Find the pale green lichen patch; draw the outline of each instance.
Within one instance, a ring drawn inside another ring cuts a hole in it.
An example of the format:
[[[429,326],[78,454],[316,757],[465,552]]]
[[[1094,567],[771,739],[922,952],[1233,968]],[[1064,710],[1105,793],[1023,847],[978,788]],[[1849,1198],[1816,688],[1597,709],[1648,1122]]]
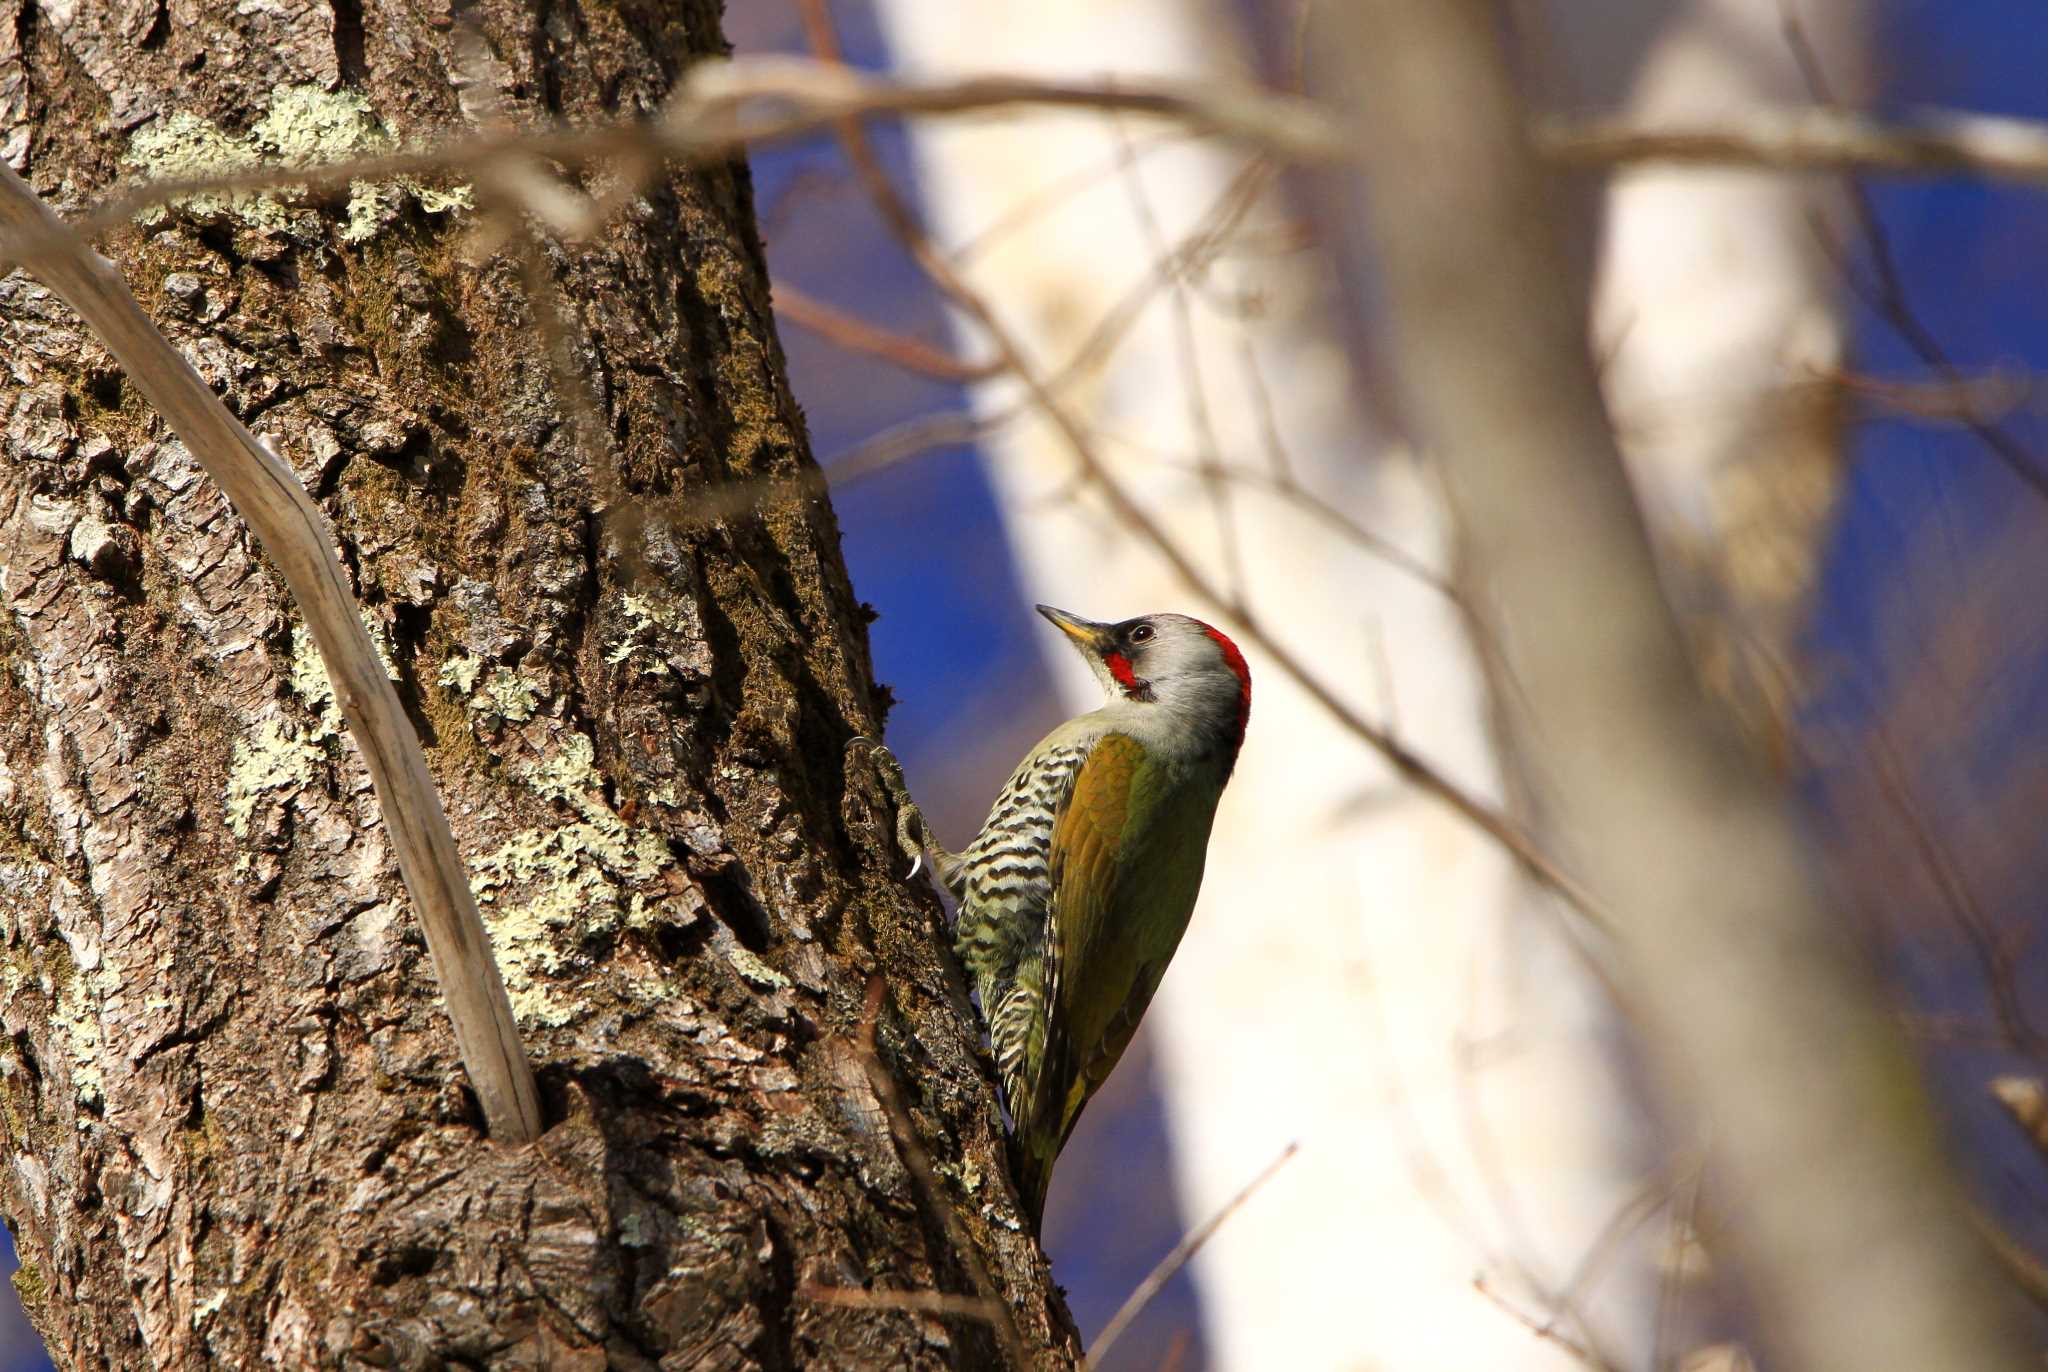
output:
[[[574,819],[520,831],[471,863],[472,888],[485,919],[516,1015],[530,1024],[561,1025],[572,1019],[574,1005],[557,991],[550,980],[568,968],[580,941],[647,918],[643,899],[629,888],[653,878],[671,859],[666,845],[656,834],[632,829],[604,802],[590,738],[572,732],[558,752],[526,769],[521,778],[541,797],[565,807]]]
[[[316,84],[274,86],[267,108],[246,136],[236,137],[188,111],[172,114],[133,135],[125,160],[153,179],[201,177],[249,169],[268,161],[298,167],[377,155],[397,146],[363,94],[353,90],[327,91]],[[341,238],[347,242],[363,242],[396,218],[408,198],[429,214],[474,207],[468,186],[438,189],[406,176],[383,182],[352,181]],[[202,217],[236,217],[256,227],[279,229],[289,225],[303,189],[288,187],[264,192],[204,193],[173,202]],[[137,216],[144,225],[162,222],[168,211],[154,206]]]
[[[272,716],[235,744],[225,798],[225,822],[237,837],[248,839],[257,805],[269,794],[292,795],[313,782],[316,767],[324,761],[324,755],[314,742],[299,737],[295,729],[280,717]]]
[[[786,988],[791,984],[789,978],[770,966],[750,950],[737,944],[725,949],[727,958],[746,981],[764,990],[776,990]]]
[[[439,683],[458,695],[473,713],[486,719],[522,723],[532,720],[549,694],[546,684],[510,668],[486,665],[482,659],[458,653],[444,661],[437,675]]]
[[[103,1100],[105,1083],[100,1063],[102,1036],[97,999],[87,978],[74,969],[58,988],[51,1014],[52,1025],[63,1038],[74,1091],[80,1103],[96,1103]]]
[[[134,134],[124,161],[146,173],[151,179],[190,179],[247,170],[258,164],[259,154],[248,142],[231,137],[212,122],[187,112],[176,112]],[[233,214],[252,224],[276,229],[284,224],[283,208],[266,195],[244,192],[208,193],[179,198],[175,203],[202,217],[215,218]],[[162,222],[169,212],[163,206],[145,208],[136,218],[145,226]]]
[[[621,597],[620,605],[627,622],[627,628],[618,641],[605,655],[606,664],[617,666],[639,653],[646,659],[640,664],[641,672],[657,676],[670,670],[667,664],[646,651],[650,645],[646,641],[657,628],[688,634],[693,629],[688,615],[681,606],[653,596],[628,593]]]
[[[437,674],[437,682],[461,697],[467,697],[474,691],[479,676],[485,665],[483,660],[458,650],[444,661]]]
[[[479,709],[483,713],[493,714],[513,722],[525,722],[533,718],[544,696],[541,685],[522,674],[504,667],[496,667],[484,678]]]
[[[268,110],[251,128],[251,139],[259,149],[289,166],[308,166],[351,154],[384,149],[390,138],[363,93],[345,88],[330,92],[315,84],[291,86],[279,85],[273,89]]]
[[[292,655],[287,670],[286,684],[318,718],[309,735],[316,742],[341,735],[344,726],[325,661],[309,630],[300,624],[293,631]],[[372,646],[389,680],[399,682],[401,677],[394,660],[388,631],[367,610],[359,609],[359,614]]]
[[[47,1300],[47,1288],[38,1268],[33,1262],[24,1261],[10,1279],[24,1308],[31,1312],[37,1311]]]

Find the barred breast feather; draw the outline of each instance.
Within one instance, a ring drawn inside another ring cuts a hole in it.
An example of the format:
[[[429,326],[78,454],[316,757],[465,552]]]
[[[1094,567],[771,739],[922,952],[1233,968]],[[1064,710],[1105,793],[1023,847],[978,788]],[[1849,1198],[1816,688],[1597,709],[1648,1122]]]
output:
[[[1022,1084],[1020,1074],[1027,1056],[1034,1057],[1043,1040],[1046,942],[1052,894],[1049,853],[1053,823],[1089,750],[1086,741],[1059,742],[1057,733],[1023,762],[1000,793],[979,836],[961,855],[963,890],[954,946],[981,1000],[1007,1101],[1015,1114]]]

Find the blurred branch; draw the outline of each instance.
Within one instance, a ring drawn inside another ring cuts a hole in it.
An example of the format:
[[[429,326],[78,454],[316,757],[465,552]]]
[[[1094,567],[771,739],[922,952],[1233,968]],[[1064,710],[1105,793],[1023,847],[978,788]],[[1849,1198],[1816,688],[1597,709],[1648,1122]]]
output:
[[[773,302],[778,318],[786,319],[845,349],[875,357],[910,372],[951,383],[966,383],[984,379],[1001,371],[997,363],[969,363],[918,339],[875,325],[823,303],[781,278],[773,284]]]
[[[2009,1047],[2020,1052],[2039,1053],[2044,1039],[2030,1021],[2018,979],[2017,950],[1999,936],[1993,920],[1977,900],[1963,870],[1919,806],[1900,759],[1883,726],[1870,728],[1862,742],[1875,788],[1896,815],[1959,936],[1975,955],[2000,1029]]]
[[[998,1304],[979,1297],[960,1296],[939,1292],[903,1289],[872,1289],[830,1286],[806,1282],[796,1289],[797,1298],[817,1303],[862,1309],[918,1312],[972,1319],[993,1325],[997,1318]]]
[[[1354,101],[1356,139],[1372,184],[1364,223],[1377,254],[1406,409],[1418,435],[1439,456],[1475,568],[1512,688],[1503,693],[1543,806],[1614,919],[1652,1057],[1676,1093],[1711,1120],[1736,1238],[1764,1326],[1790,1366],[1817,1372],[2024,1367],[2010,1308],[1943,1164],[1911,1054],[1860,970],[1849,934],[1822,902],[1783,797],[1718,722],[1691,672],[1598,391],[1578,295],[1556,240],[1553,209],[1487,0],[1358,0],[1331,13],[1348,41],[1333,42],[1329,78]]]
[[[1484,1275],[1473,1277],[1471,1284],[1474,1290],[1539,1339],[1552,1344],[1593,1372],[1619,1372],[1615,1365],[1563,1332],[1551,1320],[1539,1320],[1520,1309],[1493,1288]]]
[[[2048,188],[2048,123],[1969,113],[1929,113],[1910,124],[1889,124],[1835,109],[1772,107],[1728,115],[1712,127],[1648,127],[1623,119],[1539,120],[1534,133],[1536,150],[1561,168],[1615,168],[1646,164],[1713,166],[1792,172],[1855,171],[1917,176],[1963,174]]]
[[[1832,386],[1889,413],[1927,420],[1956,423],[1972,428],[1989,425],[2033,403],[2038,384],[2032,376],[1997,369],[1976,377],[1952,375],[1931,380],[1872,376],[1833,369],[1817,374],[1818,383]]]
[[[1851,172],[1841,178],[1875,280],[1866,283],[1820,224],[1815,229],[1848,286],[1944,383],[1961,388],[1967,380],[1913,307],[1889,237],[1869,195],[1859,178]],[[2022,442],[1994,420],[1962,413],[1956,417],[2021,481],[2040,495],[2048,496],[2048,473]],[[1781,0],[1781,26],[1788,46],[1812,97],[1828,108],[1836,105],[1831,86],[1792,0]]]
[[[706,163],[758,145],[801,137],[879,116],[968,116],[1036,110],[1115,112],[1157,118],[1296,162],[1346,161],[1351,154],[1340,122],[1316,103],[1259,88],[1133,80],[1062,82],[1003,75],[910,79],[864,75],[835,60],[756,56],[698,63],[685,76],[656,119],[537,131],[508,129],[373,157],[296,165],[278,162],[229,173],[151,181],[111,197],[72,226],[88,238],[121,225],[149,206],[199,194],[309,188],[336,191],[349,183],[551,161],[575,168],[612,160],[619,184],[593,205],[573,202],[575,221],[596,224],[638,192],[663,158]],[[1614,168],[1648,164],[1725,166],[1780,171],[1860,171],[1907,175],[1961,173],[2048,187],[2048,123],[1965,113],[1927,114],[1914,124],[1892,125],[1825,108],[1747,112],[1706,128],[1647,128],[1617,119],[1550,119],[1536,126],[1536,148],[1563,167]],[[52,247],[44,231],[24,227],[0,246],[0,261],[18,261]]]
[[[119,226],[150,206],[197,194],[294,188],[341,189],[356,180],[379,180],[492,167],[510,160],[558,162],[574,168],[612,159],[631,172],[596,205],[591,222],[599,222],[635,194],[660,157],[700,163],[730,156],[749,146],[784,141],[877,116],[988,114],[1024,108],[1108,111],[1167,119],[1194,132],[1231,139],[1294,161],[1324,161],[1342,152],[1336,127],[1324,112],[1305,100],[1248,88],[1141,81],[1061,82],[995,75],[919,80],[889,79],[862,74],[837,62],[781,56],[759,56],[697,63],[682,80],[655,120],[600,124],[584,128],[495,132],[380,156],[296,165],[277,162],[234,172],[150,181],[110,198],[73,225],[87,237]],[[13,261],[50,246],[45,239],[15,237],[0,247],[0,256]]]
[[[2012,1121],[2027,1137],[2044,1159],[2048,1159],[2048,1087],[2039,1076],[2005,1075],[1994,1079],[1988,1088]]]

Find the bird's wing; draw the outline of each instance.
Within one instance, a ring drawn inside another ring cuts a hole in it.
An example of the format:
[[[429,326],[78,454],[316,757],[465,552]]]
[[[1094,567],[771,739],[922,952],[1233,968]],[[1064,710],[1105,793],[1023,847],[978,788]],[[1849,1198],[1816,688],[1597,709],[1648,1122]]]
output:
[[[1049,854],[1051,905],[1045,959],[1046,1038],[1028,1094],[1031,1130],[1056,1155],[1086,1102],[1124,1052],[1181,937],[1199,885],[1215,792],[1198,784],[1169,785],[1142,745],[1124,734],[1107,734],[1092,748],[1054,821]]]

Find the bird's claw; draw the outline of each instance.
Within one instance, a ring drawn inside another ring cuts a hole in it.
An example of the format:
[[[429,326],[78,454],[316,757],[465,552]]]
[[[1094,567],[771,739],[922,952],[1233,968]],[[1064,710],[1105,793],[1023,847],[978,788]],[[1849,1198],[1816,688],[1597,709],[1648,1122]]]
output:
[[[900,762],[886,745],[871,736],[857,735],[847,745],[849,754],[858,746],[866,749],[877,774],[890,794],[898,812],[897,836],[899,847],[913,862],[905,880],[915,879],[923,866],[926,846],[922,836],[925,831],[924,817],[911,797]]]

